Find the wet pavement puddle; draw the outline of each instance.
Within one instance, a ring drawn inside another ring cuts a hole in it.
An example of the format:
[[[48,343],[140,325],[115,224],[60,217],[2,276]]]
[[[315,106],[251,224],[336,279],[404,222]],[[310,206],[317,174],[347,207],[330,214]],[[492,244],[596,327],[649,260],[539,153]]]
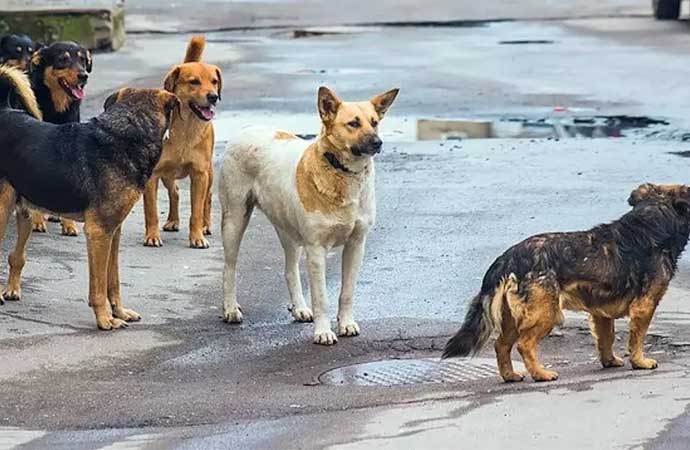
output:
[[[385,122],[381,125],[380,134],[384,141],[393,142],[411,142],[427,140],[450,140],[503,138],[524,139],[540,139],[645,137],[675,140],[684,140],[686,135],[680,131],[671,128],[668,121],[644,116],[570,114],[566,112],[543,116],[522,116],[518,115],[471,118],[467,119],[423,118],[400,116],[387,117]],[[225,111],[218,114],[214,122],[218,141],[225,142],[250,129],[254,130],[258,129],[269,133],[279,130],[292,132],[305,139],[314,139],[320,127],[318,119],[313,113],[278,114],[267,111]]]

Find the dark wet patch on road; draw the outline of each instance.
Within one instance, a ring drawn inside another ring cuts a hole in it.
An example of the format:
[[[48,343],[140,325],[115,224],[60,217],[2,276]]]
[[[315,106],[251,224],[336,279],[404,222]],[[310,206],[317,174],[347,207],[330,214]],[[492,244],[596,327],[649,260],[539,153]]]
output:
[[[507,40],[499,41],[499,44],[504,45],[519,45],[540,44],[553,44],[556,42],[552,40],[534,39],[525,39],[523,40]]]
[[[496,118],[462,119],[464,120],[420,119],[417,123],[417,140],[450,140],[473,139],[509,138],[608,138],[631,137],[656,137],[662,129],[669,125],[669,121],[643,116],[613,115],[594,115],[590,116],[570,114],[567,109],[557,108],[550,117],[507,116]]]

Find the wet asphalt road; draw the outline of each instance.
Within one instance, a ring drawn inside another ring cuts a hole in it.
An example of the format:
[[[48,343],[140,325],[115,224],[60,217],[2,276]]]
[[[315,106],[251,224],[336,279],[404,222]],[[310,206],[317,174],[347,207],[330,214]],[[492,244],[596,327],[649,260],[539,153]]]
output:
[[[496,23],[474,28],[354,28],[341,34],[294,40],[289,29],[212,33],[206,59],[222,65],[225,76],[225,99],[217,124],[219,140],[226,140],[244,125],[258,122],[299,132],[315,132],[314,91],[325,82],[348,99],[361,99],[397,84],[402,96],[382,125],[387,146],[377,162],[378,223],[372,232],[357,290],[355,313],[364,333],[356,339],[342,339],[334,349],[311,345],[311,326],[293,323],[288,312],[280,247],[268,222],[257,213],[244,240],[240,259],[238,296],[245,313],[245,324],[231,327],[220,320],[222,252],[217,225],[210,250],[189,250],[185,231],[165,235],[162,249],[142,248],[143,221],[141,204],[126,222],[122,245],[122,276],[125,302],[145,318],[125,331],[97,333],[86,300],[86,267],[84,238],[59,238],[56,231],[32,239],[22,302],[0,306],[0,427],[0,448],[22,442],[25,448],[319,448],[378,438],[367,425],[378,424],[391,435],[406,428],[385,417],[385,413],[424,420],[425,412],[404,410],[405,405],[438,399],[453,403],[451,417],[463,417],[463,411],[534,389],[530,383],[516,389],[499,385],[494,378],[469,384],[366,388],[316,385],[321,372],[357,362],[404,357],[435,357],[457,325],[487,266],[508,245],[537,232],[586,228],[624,213],[629,191],[643,181],[686,182],[689,161],[669,152],[690,150],[690,144],[668,139],[532,140],[414,142],[414,123],[419,117],[497,117],[505,114],[544,117],[560,104],[582,114],[636,114],[667,118],[671,124],[663,135],[688,128],[688,108],[683,94],[690,70],[682,57],[690,45],[687,23],[659,24],[644,18],[604,18],[566,21]],[[634,435],[641,443],[651,440],[674,418],[666,441],[655,441],[650,448],[678,445],[685,431],[683,382],[672,381],[687,371],[687,354],[669,344],[686,339],[687,308],[682,301],[690,287],[690,260],[685,259],[659,322],[660,341],[651,340],[666,364],[655,378],[627,371],[602,374],[592,362],[593,352],[582,318],[570,318],[564,337],[554,337],[544,347],[545,359],[559,366],[564,379],[553,388],[575,392],[594,388],[615,398],[627,378],[641,390],[659,378],[658,399],[675,404],[672,410],[651,409],[657,424]],[[106,94],[121,84],[158,85],[168,67],[181,58],[187,35],[135,35],[119,54],[97,56],[85,116],[96,113]],[[329,256],[328,288],[334,300],[339,284],[339,254]],[[625,432],[639,427],[639,418],[621,421],[617,446],[632,447]],[[520,38],[553,41],[543,45],[504,45],[501,41]],[[188,217],[187,184],[183,184],[183,217]],[[612,400],[610,411],[625,411],[625,405]],[[471,392],[474,407],[461,406]],[[161,194],[161,216],[168,211]],[[408,441],[398,448],[418,448]]]

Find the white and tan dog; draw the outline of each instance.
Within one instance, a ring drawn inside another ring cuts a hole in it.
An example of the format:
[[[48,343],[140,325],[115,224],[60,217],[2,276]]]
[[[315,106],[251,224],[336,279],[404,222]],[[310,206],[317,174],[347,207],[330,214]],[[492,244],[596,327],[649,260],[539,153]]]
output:
[[[377,131],[379,123],[397,96],[399,89],[394,89],[363,102],[350,103],[341,101],[334,92],[324,86],[318,90],[318,109],[322,123],[321,133],[315,141],[310,143],[283,131],[264,137],[248,136],[229,145],[221,171],[219,193],[222,210],[222,234],[225,254],[223,315],[225,322],[236,323],[242,322],[242,313],[236,297],[236,263],[241,241],[255,206],[262,210],[275,227],[285,253],[285,273],[290,299],[288,307],[296,321],[304,322],[315,321],[314,343],[332,346],[338,340],[330,325],[326,284],[326,255],[330,248],[343,246],[342,267],[342,285],[339,299],[338,332],[339,336],[357,336],[360,330],[352,315],[353,294],[364,251],[366,236],[375,219],[374,168],[373,156],[381,151],[382,144]],[[302,291],[299,268],[302,247],[306,249],[309,280],[313,313],[306,305]]]

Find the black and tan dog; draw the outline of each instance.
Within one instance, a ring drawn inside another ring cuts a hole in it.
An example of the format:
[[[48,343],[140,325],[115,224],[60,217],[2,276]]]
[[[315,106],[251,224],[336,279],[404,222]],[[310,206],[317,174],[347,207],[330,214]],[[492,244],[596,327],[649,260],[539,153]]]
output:
[[[173,111],[180,106],[176,95],[163,90],[123,89],[106,99],[106,112],[86,123],[57,125],[40,121],[41,114],[27,77],[17,69],[0,66],[0,238],[4,233],[11,211],[16,208],[18,229],[17,245],[9,257],[10,271],[8,285],[3,295],[6,300],[18,300],[20,296],[20,275],[26,260],[26,246],[32,230],[28,206],[85,223],[89,268],[89,303],[95,314],[98,327],[102,329],[121,328],[128,322],[140,319],[139,313],[123,308],[120,292],[118,253],[122,223],[140,197],[162,151],[163,141],[168,133]],[[8,107],[10,95],[14,95],[28,113]]]
[[[0,64],[7,65],[17,68],[23,71],[28,71],[33,53],[43,46],[35,42],[29,36],[22,34],[10,34],[0,38]]]
[[[42,48],[33,54],[29,74],[33,89],[45,122],[57,124],[75,123],[80,121],[80,108],[89,74],[92,70],[92,58],[89,50],[74,42],[58,42]],[[76,223],[70,219],[60,218],[62,235],[75,236],[79,233]],[[46,232],[47,228],[43,214],[36,212],[33,216],[33,230],[39,232]]]
[[[510,354],[515,343],[530,374],[535,381],[549,381],[557,379],[558,373],[544,369],[537,359],[537,345],[562,318],[561,308],[588,312],[601,363],[605,367],[620,367],[624,362],[614,354],[614,319],[626,316],[630,317],[628,350],[632,367],[636,369],[655,369],[657,361],[646,357],[643,352],[644,339],[656,308],[675,273],[677,262],[686,245],[690,231],[690,187],[681,185],[660,185],[644,184],[631,193],[629,202],[633,209],[616,221],[596,227],[588,231],[544,234],[531,237],[510,248],[492,264],[484,277],[481,291],[472,301],[461,329],[447,344],[443,357],[465,356],[479,352],[494,330],[499,330],[495,348],[500,374],[506,382],[521,381],[524,377],[513,370]]]

